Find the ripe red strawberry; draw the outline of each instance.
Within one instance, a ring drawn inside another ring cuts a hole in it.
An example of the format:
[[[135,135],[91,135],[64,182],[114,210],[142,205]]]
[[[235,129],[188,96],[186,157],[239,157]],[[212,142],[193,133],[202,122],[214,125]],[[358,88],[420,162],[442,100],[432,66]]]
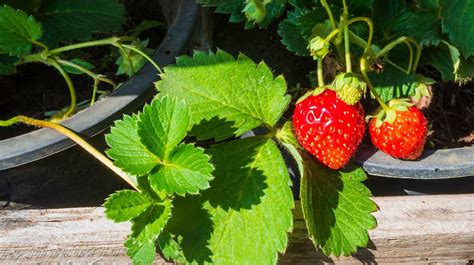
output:
[[[390,111],[394,112],[391,114],[379,115],[371,120],[369,130],[372,141],[375,146],[382,151],[396,158],[411,160],[417,159],[421,154],[423,150],[427,133],[427,121],[422,112],[415,107],[407,107],[405,102],[405,107],[403,107],[403,103],[394,108],[392,101],[389,105]],[[378,117],[383,116],[387,117],[383,121]]]
[[[363,137],[365,129],[364,118],[364,112],[362,107],[359,102],[354,105],[349,105],[337,97],[334,91],[328,89],[318,95],[311,95],[296,104],[295,110],[293,116],[293,123],[296,135],[299,142],[303,148],[313,155],[322,163],[333,169],[338,169],[344,166],[355,152]]]

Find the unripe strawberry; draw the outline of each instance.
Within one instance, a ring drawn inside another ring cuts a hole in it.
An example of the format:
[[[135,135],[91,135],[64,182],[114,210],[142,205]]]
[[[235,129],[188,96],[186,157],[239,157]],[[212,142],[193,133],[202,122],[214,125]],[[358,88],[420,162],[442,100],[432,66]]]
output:
[[[333,169],[338,169],[347,164],[351,157],[355,152],[364,135],[365,128],[363,107],[360,104],[350,105],[339,99],[334,91],[328,89],[317,95],[312,95],[308,96],[296,104],[295,110],[293,116],[293,124],[296,136],[302,147],[317,158],[323,164]]]

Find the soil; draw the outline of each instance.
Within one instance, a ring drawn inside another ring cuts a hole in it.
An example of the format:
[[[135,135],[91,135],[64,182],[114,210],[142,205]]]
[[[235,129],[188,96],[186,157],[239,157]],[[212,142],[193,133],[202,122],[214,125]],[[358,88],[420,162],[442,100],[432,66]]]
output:
[[[245,30],[242,24],[236,24],[228,23],[228,15],[216,15],[214,41],[216,47],[231,53],[235,56],[242,52],[257,62],[263,61],[272,68],[275,74],[283,74],[288,83],[289,91],[293,97],[297,98],[310,90],[310,83],[308,73],[315,70],[317,64],[310,58],[297,56],[287,50],[281,42],[281,38],[277,33],[279,21],[275,22],[266,30],[259,29]],[[430,123],[428,138],[426,144],[426,148],[449,148],[467,146],[474,146],[474,82],[460,86],[455,83],[442,83],[432,87],[433,95],[429,108],[423,111]],[[292,110],[289,110],[286,117],[290,117]],[[365,139],[369,144],[371,139]]]
[[[0,100],[0,120],[4,120],[17,115],[24,115],[40,119],[45,119],[69,105],[70,99],[68,89],[64,80],[55,69],[41,64],[28,64],[19,66],[17,74],[8,76],[0,76],[0,86],[2,93]],[[116,76],[115,74],[117,67],[115,63],[118,53],[114,48],[101,46],[82,50],[76,50],[63,55],[70,59],[79,58],[92,62],[96,67],[93,71],[107,76],[117,84],[127,79],[126,75]],[[163,21],[158,1],[150,0],[125,0],[121,2],[126,6],[128,20],[122,32],[116,35],[124,35],[127,30],[132,29],[143,20],[156,20]],[[87,75],[70,75],[76,90],[78,103],[86,103],[91,98],[93,81]],[[0,140],[23,134],[33,130],[35,128],[19,125],[6,128],[0,126]],[[141,37],[142,39],[149,38],[149,47],[157,47],[165,33],[166,29],[164,25],[163,27],[145,32]],[[105,96],[113,88],[107,84],[101,84],[98,89],[106,92],[101,96]],[[94,39],[110,37],[110,34],[95,34]]]

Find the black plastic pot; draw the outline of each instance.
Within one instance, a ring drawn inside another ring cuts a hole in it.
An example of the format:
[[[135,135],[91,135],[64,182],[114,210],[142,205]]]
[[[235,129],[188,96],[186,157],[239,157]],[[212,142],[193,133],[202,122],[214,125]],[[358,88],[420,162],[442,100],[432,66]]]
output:
[[[126,82],[118,89],[112,92],[109,96],[61,123],[63,125],[78,133],[86,138],[92,137],[108,128],[114,120],[118,119],[123,113],[128,113],[135,110],[154,94],[153,82],[158,78],[156,70],[148,63],[133,77]],[[60,134],[50,129],[41,129],[12,138],[0,141],[0,171],[35,161],[62,151],[74,145],[72,141]],[[187,46],[189,38],[193,30],[197,16],[197,6],[194,0],[180,0],[176,17],[169,27],[163,41],[153,55],[154,60],[162,67],[174,62],[176,56],[180,55]]]
[[[356,156],[355,162],[362,166],[367,173],[371,175],[378,176],[395,178],[416,179],[443,179],[465,177],[470,176],[474,176],[474,147],[455,148],[449,149],[425,150],[421,158],[416,161],[406,161],[395,159],[371,146],[365,145],[361,145],[360,150]]]

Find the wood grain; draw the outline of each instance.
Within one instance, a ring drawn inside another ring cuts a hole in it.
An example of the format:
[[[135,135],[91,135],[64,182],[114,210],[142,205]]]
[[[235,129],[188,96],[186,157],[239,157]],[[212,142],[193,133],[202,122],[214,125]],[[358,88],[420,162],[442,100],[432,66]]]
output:
[[[393,197],[374,197],[380,209],[375,215],[378,221],[378,228],[370,232],[372,242],[368,249],[360,249],[358,253],[352,257],[339,258],[327,257],[316,251],[307,237],[306,231],[299,207],[295,211],[295,228],[290,238],[290,244],[286,253],[280,257],[280,264],[309,264],[334,262],[343,264],[372,263],[429,263],[436,262],[462,264],[474,259],[474,194],[462,195],[413,196]],[[4,264],[19,263],[86,262],[108,263],[112,262],[125,263],[129,262],[122,245],[129,231],[130,225],[126,223],[116,224],[105,219],[102,208],[71,208],[62,209],[0,211],[0,262]],[[156,263],[166,263],[161,259],[157,258]]]

